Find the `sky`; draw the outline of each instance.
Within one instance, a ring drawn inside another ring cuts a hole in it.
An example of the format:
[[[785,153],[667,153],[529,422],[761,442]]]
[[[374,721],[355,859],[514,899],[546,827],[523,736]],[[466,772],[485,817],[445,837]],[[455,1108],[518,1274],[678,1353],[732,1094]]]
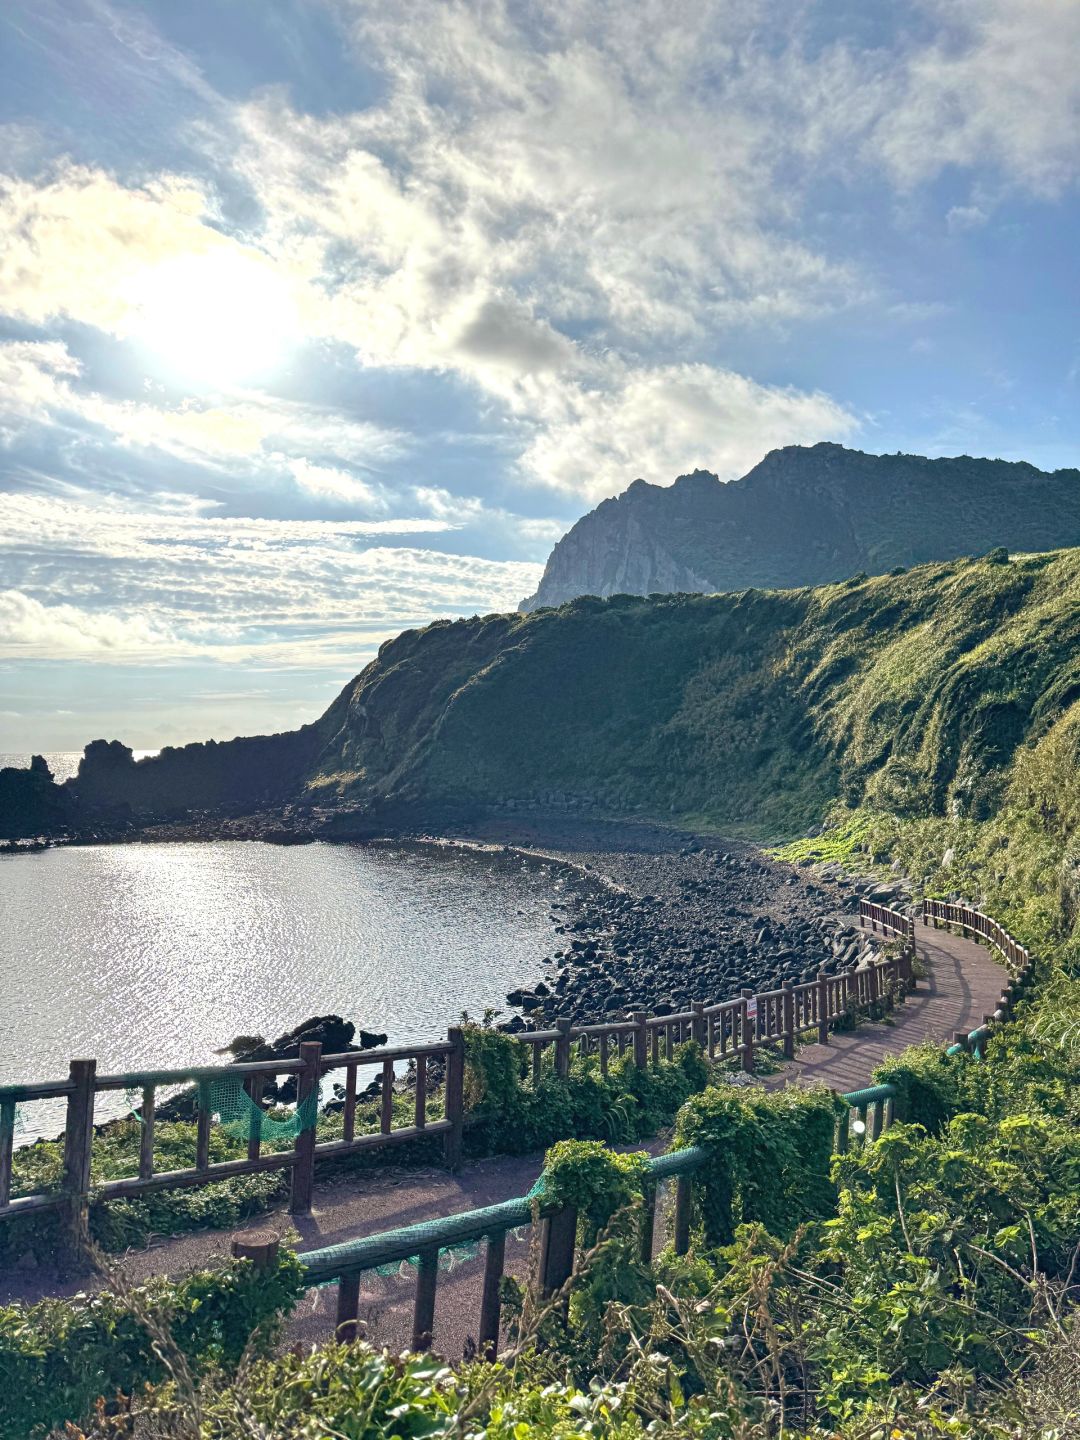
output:
[[[435,618],[511,609],[534,588],[550,547],[583,512],[641,477],[661,485],[698,466],[734,479],[777,445],[833,440],[872,451],[1004,456],[1050,469],[1077,464],[1080,418],[1077,237],[1080,232],[1080,4],[1073,0],[497,0],[6,0],[0,11],[0,751],[78,748],[98,736],[142,747],[290,728],[315,717],[390,635]]]

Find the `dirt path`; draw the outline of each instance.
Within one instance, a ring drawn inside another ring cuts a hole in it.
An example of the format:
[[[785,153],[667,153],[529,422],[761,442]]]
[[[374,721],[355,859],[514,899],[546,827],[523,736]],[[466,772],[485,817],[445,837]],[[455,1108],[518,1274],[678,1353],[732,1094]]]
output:
[[[966,939],[919,926],[916,946],[930,974],[888,1023],[863,1025],[855,1032],[831,1036],[830,1043],[800,1048],[797,1059],[766,1084],[823,1083],[841,1092],[863,1087],[882,1058],[922,1041],[945,1042],[956,1030],[973,1030],[996,1005],[1006,973],[983,948]],[[543,1155],[499,1157],[470,1164],[456,1176],[439,1169],[383,1171],[318,1186],[312,1215],[296,1222],[282,1210],[252,1222],[285,1235],[295,1225],[301,1252],[388,1229],[491,1204],[525,1194],[540,1173]],[[439,1277],[434,1335],[438,1349],[456,1358],[477,1326],[483,1261],[479,1257],[460,1262]],[[401,1349],[409,1339],[414,1278],[407,1266],[399,1276],[364,1276],[360,1313],[369,1340]],[[125,1269],[136,1282],[154,1273],[179,1274],[228,1253],[229,1233],[201,1232],[170,1239],[124,1258]],[[290,1326],[290,1338],[307,1344],[325,1340],[333,1330],[336,1289],[309,1291]],[[58,1284],[42,1272],[0,1276],[0,1303],[74,1293],[80,1286]],[[528,1265],[528,1237],[508,1237],[506,1272],[522,1276]],[[644,1147],[655,1154],[667,1148],[663,1135]],[[657,1223],[657,1243],[662,1244],[666,1225]]]

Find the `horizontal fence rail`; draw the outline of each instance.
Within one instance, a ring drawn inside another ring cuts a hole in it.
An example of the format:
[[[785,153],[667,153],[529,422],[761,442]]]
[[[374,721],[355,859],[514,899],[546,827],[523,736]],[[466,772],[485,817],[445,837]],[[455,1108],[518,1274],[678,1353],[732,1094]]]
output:
[[[499,1204],[408,1226],[302,1254],[298,1257],[308,1286],[337,1285],[335,1336],[351,1340],[357,1333],[362,1275],[411,1261],[417,1266],[411,1345],[418,1352],[431,1348],[440,1253],[459,1247],[484,1246],[484,1272],[477,1339],[480,1356],[492,1359],[497,1356],[501,1324],[501,1283],[504,1274],[507,1235],[535,1223],[541,1227],[532,1284],[541,1299],[552,1295],[570,1279],[576,1258],[577,1210],[544,1202],[541,1180],[531,1193]],[[707,1161],[710,1153],[702,1147],[687,1147],[648,1159],[644,1168],[641,1256],[647,1263],[654,1251],[659,1185],[675,1181],[669,1238],[677,1255],[689,1251],[694,1175]],[[887,1084],[843,1095],[851,1111],[836,1127],[835,1152],[845,1153],[853,1139],[863,1144],[873,1142],[893,1123],[896,1090]],[[233,1253],[254,1254],[244,1237],[239,1237]],[[276,1239],[267,1237],[267,1248],[276,1248]]]

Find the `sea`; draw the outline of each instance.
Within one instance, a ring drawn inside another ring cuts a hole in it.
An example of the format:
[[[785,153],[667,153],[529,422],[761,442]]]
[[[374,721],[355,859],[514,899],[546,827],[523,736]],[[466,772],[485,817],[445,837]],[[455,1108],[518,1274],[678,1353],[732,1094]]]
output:
[[[216,1063],[219,1050],[238,1034],[278,1035],[314,1014],[337,1013],[368,1030],[387,1033],[391,1044],[438,1039],[463,1015],[506,1010],[505,993],[538,980],[557,940],[552,906],[565,892],[559,868],[509,852],[434,844],[318,844],[284,847],[257,842],[219,841],[62,847],[0,859],[0,1083],[61,1079],[71,1058],[96,1058],[100,1073]],[[18,1143],[58,1130],[57,1101],[20,1105]],[[79,756],[45,755],[57,780],[74,773]],[[100,1119],[123,1110],[122,1096],[99,1096]],[[0,755],[0,764],[29,764],[29,756]]]

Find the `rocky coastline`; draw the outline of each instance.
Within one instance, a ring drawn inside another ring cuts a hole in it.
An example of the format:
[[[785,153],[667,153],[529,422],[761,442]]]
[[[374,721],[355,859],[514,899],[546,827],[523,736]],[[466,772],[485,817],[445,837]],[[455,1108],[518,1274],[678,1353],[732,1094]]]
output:
[[[812,870],[776,861],[755,846],[643,823],[556,821],[549,817],[535,823],[534,834],[522,820],[483,828],[488,843],[502,838],[520,853],[561,863],[574,873],[568,898],[552,908],[557,935],[547,977],[534,987],[512,991],[505,998],[511,1013],[497,1018],[506,1030],[548,1028],[558,1016],[583,1025],[621,1018],[638,1009],[654,1015],[683,1011],[694,1001],[720,1002],[748,988],[757,992],[858,966],[870,952],[873,942],[857,925],[861,898],[902,905],[909,897],[905,883],[844,875],[837,867]]]

